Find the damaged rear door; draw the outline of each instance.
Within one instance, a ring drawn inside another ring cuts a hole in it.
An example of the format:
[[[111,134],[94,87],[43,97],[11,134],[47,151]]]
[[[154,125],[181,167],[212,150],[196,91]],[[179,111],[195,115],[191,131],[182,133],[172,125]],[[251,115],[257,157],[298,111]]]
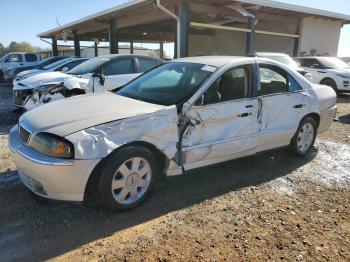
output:
[[[257,144],[257,132],[258,130],[257,117],[259,106],[258,99],[250,97],[253,84],[254,63],[233,67],[225,72],[214,82],[185,114],[189,124],[182,138],[182,158],[184,170],[187,170],[232,159],[238,157],[248,155],[253,153]]]

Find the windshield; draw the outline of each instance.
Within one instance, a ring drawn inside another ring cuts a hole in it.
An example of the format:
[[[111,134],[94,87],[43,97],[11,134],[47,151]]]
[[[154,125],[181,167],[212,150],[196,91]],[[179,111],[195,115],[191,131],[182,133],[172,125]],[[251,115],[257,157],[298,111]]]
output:
[[[139,100],[162,105],[172,105],[177,104],[190,96],[197,91],[203,81],[209,77],[217,68],[201,64],[177,62],[174,62],[165,64],[139,77],[122,88],[117,94],[123,96],[133,98]]]
[[[290,56],[286,55],[262,55],[261,57],[267,58],[281,63],[289,67],[296,68],[298,67],[298,65]]]
[[[326,68],[349,68],[349,65],[347,64],[342,60],[338,58],[334,57],[329,57],[325,58],[318,58],[319,62]]]
[[[66,58],[61,60],[60,60],[54,63],[48,65],[42,68],[45,70],[51,70],[67,62],[72,60],[72,58]]]
[[[73,75],[83,75],[88,73],[92,73],[99,67],[110,60],[110,58],[98,57],[100,58],[94,58],[84,62],[79,65],[75,67],[66,73]]]

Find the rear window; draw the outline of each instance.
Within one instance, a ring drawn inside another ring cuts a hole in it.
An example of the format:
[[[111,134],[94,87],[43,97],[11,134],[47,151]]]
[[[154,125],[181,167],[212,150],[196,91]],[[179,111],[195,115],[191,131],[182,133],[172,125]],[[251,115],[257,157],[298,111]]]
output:
[[[25,58],[27,62],[33,62],[38,60],[37,56],[34,54],[25,54]]]
[[[157,61],[152,59],[138,58],[139,64],[139,72],[143,72],[142,73],[150,70],[156,67],[157,67]]]

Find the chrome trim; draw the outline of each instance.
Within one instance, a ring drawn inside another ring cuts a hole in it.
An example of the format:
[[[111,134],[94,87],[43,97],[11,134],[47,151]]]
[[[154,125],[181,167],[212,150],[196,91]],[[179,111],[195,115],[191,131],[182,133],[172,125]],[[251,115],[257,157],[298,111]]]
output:
[[[23,157],[38,164],[54,166],[73,166],[74,164],[74,162],[69,160],[60,160],[60,162],[44,160],[39,160],[32,157],[18,150],[14,151],[19,154]]]

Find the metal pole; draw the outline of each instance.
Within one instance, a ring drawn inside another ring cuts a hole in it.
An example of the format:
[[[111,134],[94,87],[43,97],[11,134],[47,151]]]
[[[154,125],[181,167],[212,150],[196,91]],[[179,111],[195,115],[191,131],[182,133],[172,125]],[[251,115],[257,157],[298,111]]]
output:
[[[180,21],[178,27],[178,37],[180,38],[180,42],[178,43],[179,47],[179,56],[182,57],[187,57],[188,55],[188,51],[189,33],[190,15],[188,3],[186,1],[182,1],[180,5],[179,14]]]
[[[254,40],[255,30],[256,18],[254,17],[249,17],[248,19],[249,29],[250,27],[250,32],[247,33],[246,50],[246,55],[248,56],[253,55],[253,48]]]
[[[98,47],[97,42],[94,42],[94,54],[96,58],[98,55]]]
[[[134,54],[134,43],[132,39],[130,42],[130,54]]]
[[[74,46],[75,56],[80,57],[80,44],[78,35],[74,33]]]
[[[164,57],[164,45],[162,40],[160,43],[160,59],[163,59]]]
[[[118,54],[119,52],[118,43],[117,28],[117,24],[116,20],[111,19],[109,22],[109,34],[110,50],[110,54]]]
[[[52,52],[53,56],[58,56],[58,50],[57,41],[53,36],[52,41]]]

